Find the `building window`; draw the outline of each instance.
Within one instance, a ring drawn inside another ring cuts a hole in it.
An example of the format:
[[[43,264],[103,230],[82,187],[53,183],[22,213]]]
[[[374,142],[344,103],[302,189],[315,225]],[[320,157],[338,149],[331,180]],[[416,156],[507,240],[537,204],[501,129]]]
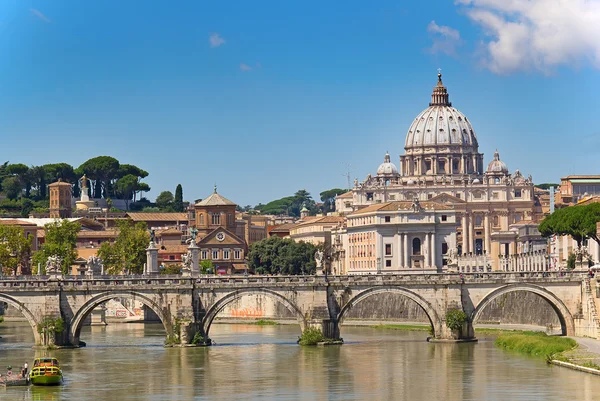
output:
[[[459,199],[461,199],[461,193],[456,193],[456,197]]]
[[[202,250],[201,253],[201,258],[202,260],[206,260],[208,257],[208,252],[206,250]]]
[[[228,250],[224,250],[224,259],[228,260],[229,258],[230,260],[230,251]]]
[[[234,258],[237,259],[241,259],[241,254],[240,250],[234,250]]]
[[[216,213],[215,213],[213,214],[212,215],[212,224],[215,225],[220,225],[220,214]]]
[[[428,194],[427,197],[427,199],[432,199],[433,198],[433,194]]]
[[[447,215],[441,215],[441,220],[442,222],[446,222],[447,220]]]
[[[412,242],[412,254],[415,255],[420,255],[421,253],[421,240],[418,238],[414,238]]]
[[[169,255],[169,260],[174,261],[175,260],[175,256],[173,255]]]
[[[387,256],[391,256],[392,254],[392,245],[390,244],[385,244],[385,255]]]
[[[500,226],[499,225],[499,218],[498,216],[494,216],[493,219],[493,223],[494,227]]]
[[[199,219],[199,224],[202,225],[204,224],[204,214],[200,214]]]
[[[497,192],[493,192],[492,194],[492,198],[495,200],[499,199],[499,193]]]
[[[438,173],[440,172],[444,173],[445,171],[445,162],[443,161],[439,161],[438,164]]]
[[[351,202],[345,202],[345,207],[347,208],[351,208],[352,205]]]
[[[229,226],[233,225],[233,216],[232,214],[228,214],[228,225],[231,225]]]
[[[476,216],[475,221],[475,225],[476,227],[480,227],[482,224],[482,217],[480,216]]]
[[[214,260],[218,259],[218,252],[217,250],[213,250],[212,253],[212,259]]]
[[[372,201],[373,199],[373,194],[372,192],[368,192],[366,195],[367,201]]]
[[[515,198],[521,198],[522,194],[520,189],[515,189]]]
[[[448,250],[448,244],[444,242],[442,244],[442,254],[447,254]]]
[[[386,260],[386,267],[391,267],[391,265],[392,261],[390,260]]]
[[[385,222],[387,223],[391,222],[391,216],[385,216]]]
[[[473,198],[476,199],[481,199],[482,197],[482,196],[481,192],[477,192],[473,193]]]
[[[389,195],[389,199],[391,200],[395,200],[396,198],[396,196],[394,195]]]

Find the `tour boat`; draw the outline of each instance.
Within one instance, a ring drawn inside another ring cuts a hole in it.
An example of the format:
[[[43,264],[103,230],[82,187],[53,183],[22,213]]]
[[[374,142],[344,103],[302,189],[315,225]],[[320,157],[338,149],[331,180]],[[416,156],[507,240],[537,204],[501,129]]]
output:
[[[60,369],[58,360],[55,358],[35,358],[33,366],[29,375],[30,382],[35,385],[57,385],[61,383],[63,378],[61,369]]]

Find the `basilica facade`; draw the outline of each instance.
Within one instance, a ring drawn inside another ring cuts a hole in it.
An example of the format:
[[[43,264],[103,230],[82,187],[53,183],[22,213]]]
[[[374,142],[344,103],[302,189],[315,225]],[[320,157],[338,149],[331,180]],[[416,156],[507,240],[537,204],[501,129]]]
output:
[[[417,115],[409,127],[404,144],[404,152],[398,159],[399,170],[387,152],[375,175],[369,174],[363,182],[355,180],[353,190],[336,198],[336,210],[347,216],[349,221],[360,215],[382,209],[373,205],[386,205],[385,210],[411,211],[404,205],[416,202],[429,205],[431,210],[429,221],[436,221],[442,240],[435,241],[436,224],[415,225],[416,220],[407,216],[380,220],[375,225],[363,228],[375,234],[352,236],[354,249],[368,249],[379,243],[374,261],[357,263],[368,268],[355,270],[362,273],[383,269],[402,270],[423,266],[440,271],[452,256],[494,256],[496,265],[499,257],[517,253],[514,231],[510,228],[515,224],[535,224],[542,216],[541,207],[535,193],[531,175],[525,177],[518,169],[511,173],[497,151],[486,165],[483,153],[480,153],[476,134],[470,120],[449,102],[449,94],[442,81],[442,77],[440,73],[428,107]],[[410,263],[411,258],[419,260],[422,247],[405,245],[414,243],[431,248],[432,255],[421,264]],[[343,253],[345,271],[351,272],[350,256],[348,238],[337,241],[348,245]],[[381,233],[395,230],[398,240],[386,243]],[[449,238],[447,220],[442,223],[441,215],[451,217],[454,238]],[[385,252],[403,256],[386,263]],[[349,235],[344,230],[360,232],[348,223],[340,235]],[[356,242],[356,238],[366,240],[364,244]],[[383,267],[377,261],[377,257],[384,261]],[[427,213],[424,208],[414,213]]]

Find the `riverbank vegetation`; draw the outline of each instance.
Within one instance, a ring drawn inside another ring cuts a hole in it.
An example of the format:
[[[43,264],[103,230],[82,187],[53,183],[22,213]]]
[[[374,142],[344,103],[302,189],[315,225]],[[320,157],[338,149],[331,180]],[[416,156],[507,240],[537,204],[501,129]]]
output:
[[[529,355],[537,357],[548,358],[552,356],[574,348],[578,345],[575,340],[566,337],[550,336],[542,332],[522,331],[524,332],[504,332],[499,334],[495,341],[495,345],[503,349],[518,352],[522,354]]]
[[[275,321],[271,320],[261,319],[254,322],[255,325],[263,326],[278,325],[279,323]]]

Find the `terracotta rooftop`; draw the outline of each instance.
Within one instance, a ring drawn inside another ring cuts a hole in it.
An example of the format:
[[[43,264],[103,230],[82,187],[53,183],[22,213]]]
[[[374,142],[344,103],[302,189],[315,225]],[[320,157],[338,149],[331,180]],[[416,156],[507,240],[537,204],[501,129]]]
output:
[[[353,196],[353,195],[352,191],[349,191],[345,193],[340,195],[337,195],[336,198],[352,198]]]
[[[224,197],[216,192],[216,188],[215,186],[215,190],[213,194],[212,194],[208,197],[197,203],[196,202],[196,206],[230,206],[235,205],[237,204],[233,202]]]
[[[7,225],[12,226],[10,225],[26,226],[37,227],[37,225],[33,223],[16,219],[2,219],[1,221],[0,219],[0,224],[5,225]]]
[[[286,232],[293,228],[298,224],[295,223],[285,223],[287,224],[283,224],[272,226],[269,232]]]
[[[314,225],[327,224],[336,224],[343,223],[345,219],[343,218],[345,217],[337,216],[313,216],[311,217],[316,217],[315,219],[311,219],[311,220],[299,223],[294,225],[295,227],[294,228],[302,226]]]
[[[177,221],[188,222],[188,216],[186,213],[168,212],[144,213],[146,212],[128,212],[127,215],[134,221],[164,221],[166,222]]]
[[[580,179],[600,179],[600,175],[568,175],[570,176],[562,177],[561,180]]]
[[[162,230],[157,232],[156,234],[160,236],[165,235],[183,235],[183,233],[182,231],[175,228],[167,228],[169,229]]]
[[[115,237],[119,234],[117,230],[106,230],[96,231],[82,230],[77,233],[77,237],[80,238],[98,238]]]

